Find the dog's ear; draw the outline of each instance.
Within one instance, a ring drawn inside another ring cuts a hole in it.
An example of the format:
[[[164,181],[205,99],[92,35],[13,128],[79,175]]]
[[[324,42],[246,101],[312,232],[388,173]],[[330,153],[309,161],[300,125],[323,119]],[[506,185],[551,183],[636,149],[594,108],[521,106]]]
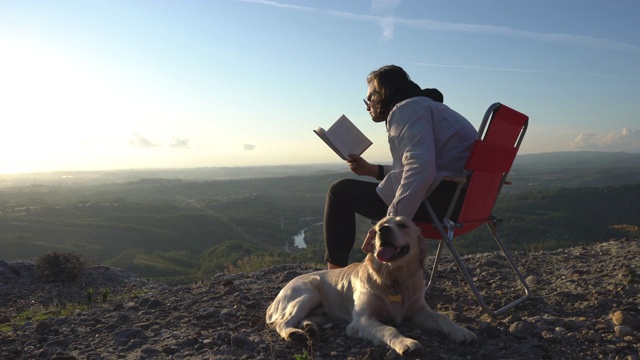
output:
[[[420,266],[423,267],[428,254],[429,244],[428,245],[429,240],[425,238],[420,234],[417,235],[418,239],[419,249],[420,249],[419,258]]]
[[[422,236],[420,228],[413,222],[413,226],[414,236],[415,236],[419,251],[418,255],[418,259],[420,267],[424,267],[424,264],[428,254],[429,246],[429,240]]]

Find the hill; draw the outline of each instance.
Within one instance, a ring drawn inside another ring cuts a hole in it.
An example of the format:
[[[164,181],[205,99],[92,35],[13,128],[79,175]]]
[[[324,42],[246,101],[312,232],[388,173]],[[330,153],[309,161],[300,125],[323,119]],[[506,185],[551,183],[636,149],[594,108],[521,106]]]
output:
[[[521,166],[524,168],[529,168],[533,171],[539,171],[544,168],[549,169],[588,168],[607,168],[616,167],[637,168],[640,164],[640,153],[610,152],[586,151],[576,151],[572,152],[554,152],[531,154],[522,154],[517,156],[516,163],[516,167]]]
[[[518,189],[535,188],[546,189],[560,187],[577,187],[586,186],[591,187],[612,186],[622,184],[640,183],[640,153],[605,152],[581,151],[579,152],[558,152],[518,155],[514,163],[510,176]]]
[[[0,188],[0,256],[6,260],[27,259],[52,251],[77,253],[95,262],[127,269],[139,275],[172,284],[189,283],[202,276],[239,268],[246,272],[281,263],[321,263],[324,249],[321,225],[326,190],[333,181],[353,174],[305,166],[304,171],[314,170],[314,174],[216,180],[207,178],[216,174],[213,170],[199,169],[145,171],[99,174],[76,174],[55,180],[30,174],[29,183],[12,183]],[[505,219],[499,229],[509,247],[515,250],[539,251],[604,241],[615,238],[639,236],[640,192],[640,154],[582,152],[527,155],[518,156],[510,177],[513,185],[505,187],[494,214]],[[491,243],[483,236],[472,234],[459,240],[465,253],[492,251]],[[358,219],[358,233],[364,233],[371,224],[367,219]],[[278,174],[277,167],[261,170],[255,174]],[[356,249],[352,254],[352,261],[362,260],[362,253]],[[290,174],[295,172],[288,166],[280,174]],[[253,174],[248,168],[237,174]],[[225,174],[233,173],[231,169],[223,169]],[[93,176],[100,178],[94,182],[88,180]]]
[[[189,285],[171,286],[140,279],[128,272],[104,266],[90,267],[73,283],[49,283],[36,276],[36,267],[30,261],[0,262],[0,354],[0,358],[104,359],[108,358],[147,359],[289,359],[302,356],[306,350],[310,359],[396,359],[394,353],[365,341],[346,337],[344,324],[336,323],[322,328],[318,336],[305,345],[289,346],[274,331],[266,327],[264,319],[266,309],[277,293],[294,276],[315,270],[307,264],[274,266],[250,273],[218,274]],[[438,333],[423,333],[403,328],[399,330],[421,342],[429,359],[634,359],[639,356],[640,288],[640,240],[621,239],[585,246],[532,253],[516,253],[515,257],[532,289],[532,298],[497,319],[483,314],[451,259],[444,259],[436,286],[426,299],[430,306],[477,334],[479,342],[470,346],[457,345]],[[494,308],[520,290],[504,270],[508,266],[496,253],[483,253],[464,257],[490,304]]]

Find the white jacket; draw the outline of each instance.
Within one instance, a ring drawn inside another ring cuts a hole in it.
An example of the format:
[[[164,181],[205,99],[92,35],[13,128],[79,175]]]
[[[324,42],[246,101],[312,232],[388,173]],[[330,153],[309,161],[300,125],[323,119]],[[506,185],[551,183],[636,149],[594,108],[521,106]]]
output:
[[[472,145],[477,135],[477,131],[469,121],[446,105],[434,101],[426,97],[419,96],[410,98],[399,103],[391,110],[387,119],[388,140],[393,161],[393,166],[384,166],[385,176],[376,191],[389,207],[387,215],[413,217],[419,206],[437,186],[445,175],[461,176]]]

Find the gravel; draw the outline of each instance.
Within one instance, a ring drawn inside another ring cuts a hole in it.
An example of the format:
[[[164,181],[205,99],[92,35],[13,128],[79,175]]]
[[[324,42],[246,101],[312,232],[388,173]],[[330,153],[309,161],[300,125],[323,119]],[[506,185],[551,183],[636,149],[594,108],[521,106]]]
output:
[[[219,274],[198,283],[173,287],[139,278],[124,270],[103,266],[94,266],[86,270],[78,281],[71,283],[44,283],[36,276],[32,261],[0,262],[0,359],[305,359],[400,359],[395,352],[359,339],[347,337],[343,323],[330,324],[320,330],[320,334],[306,344],[295,346],[286,342],[264,324],[265,311],[280,289],[295,276],[319,269],[306,264],[290,264],[271,267],[253,273]],[[639,335],[640,309],[640,240],[619,239],[608,242],[547,252],[513,254],[532,290],[532,297],[500,317],[492,318],[483,313],[454,263],[444,258],[435,288],[425,297],[430,306],[477,334],[479,341],[471,345],[458,345],[436,332],[425,333],[401,327],[403,333],[419,341],[424,346],[423,355],[414,358],[446,359],[640,359]],[[499,307],[506,300],[521,296],[522,292],[500,254],[486,253],[463,257],[490,306]],[[88,289],[93,289],[92,306],[89,305]]]

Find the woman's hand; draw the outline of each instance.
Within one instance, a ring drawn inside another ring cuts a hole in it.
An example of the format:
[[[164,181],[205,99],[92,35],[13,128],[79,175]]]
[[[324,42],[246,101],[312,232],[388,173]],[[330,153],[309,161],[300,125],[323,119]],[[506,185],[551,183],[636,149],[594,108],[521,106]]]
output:
[[[366,237],[365,238],[361,247],[362,251],[366,253],[369,253],[373,251],[373,242],[375,238],[376,234],[376,232],[375,227],[372,227],[368,232]]]
[[[363,176],[370,176],[376,178],[378,170],[378,166],[368,162],[363,158],[358,155],[350,154],[349,156],[350,160],[347,161],[350,169],[355,174]]]

